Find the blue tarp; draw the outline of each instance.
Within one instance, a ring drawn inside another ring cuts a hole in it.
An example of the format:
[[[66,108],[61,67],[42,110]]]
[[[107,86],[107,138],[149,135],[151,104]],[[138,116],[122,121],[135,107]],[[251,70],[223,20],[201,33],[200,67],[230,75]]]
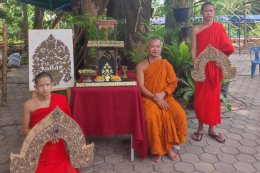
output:
[[[239,19],[241,23],[242,22],[244,21],[244,16],[242,15],[238,15],[236,16],[216,16],[215,19],[217,21],[226,22],[230,22],[234,23],[235,22],[239,22]],[[260,15],[246,15],[246,17],[245,18],[247,23],[255,23],[260,22]],[[157,17],[155,18],[151,18],[151,20],[150,20],[152,24],[156,24],[160,25],[165,24],[165,17]],[[199,20],[201,20],[204,18],[200,17],[196,17],[191,19],[194,21]]]

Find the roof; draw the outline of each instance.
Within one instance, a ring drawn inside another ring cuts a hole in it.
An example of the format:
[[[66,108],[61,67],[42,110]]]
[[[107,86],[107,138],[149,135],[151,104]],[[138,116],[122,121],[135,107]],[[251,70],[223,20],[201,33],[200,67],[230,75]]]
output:
[[[70,0],[17,0],[20,2],[30,4],[38,7],[43,8],[50,10],[64,10],[70,8],[71,6]]]
[[[215,19],[217,21],[225,22],[229,22],[236,23],[240,21],[240,22],[244,20],[244,16],[243,15],[240,15],[236,16],[216,16]],[[246,15],[246,17],[245,18],[247,23],[255,23],[260,22],[260,15]],[[160,25],[165,23],[165,17],[158,17],[154,18],[151,18],[150,20],[152,24],[156,24]],[[196,17],[192,20],[202,20],[202,17],[200,17],[194,16]]]

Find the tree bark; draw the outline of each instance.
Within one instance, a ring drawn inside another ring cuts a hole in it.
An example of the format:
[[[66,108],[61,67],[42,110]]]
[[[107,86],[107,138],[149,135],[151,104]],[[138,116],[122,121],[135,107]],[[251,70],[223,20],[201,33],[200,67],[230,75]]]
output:
[[[56,17],[53,22],[51,27],[52,29],[56,27],[56,26],[59,22],[63,16],[64,15],[64,11],[60,11],[62,12],[58,13]]]
[[[172,5],[173,5],[171,0],[165,0],[166,16],[165,24],[165,28],[174,29],[176,29],[177,26],[175,22],[174,18],[172,14],[172,7],[171,9]],[[165,39],[165,43],[170,44],[171,44],[172,40],[171,41],[171,37],[168,33],[168,35],[166,35],[164,39]]]
[[[149,23],[149,20],[151,16],[151,0],[139,1],[141,0],[110,0],[109,4],[108,5],[108,15],[118,20],[123,19],[127,20],[126,21],[125,38],[125,43],[126,47],[129,51],[133,49],[133,44],[141,42],[143,42],[141,35],[148,31],[148,26],[147,28],[145,23]]]
[[[24,36],[24,46],[27,50],[28,44],[28,27],[29,29],[28,24],[28,16],[27,12],[28,12],[27,8],[27,4],[25,2],[23,5],[23,14],[24,20],[23,24]]]
[[[36,29],[43,29],[43,19],[45,10],[37,7],[35,7],[34,14],[34,23],[33,28]]]

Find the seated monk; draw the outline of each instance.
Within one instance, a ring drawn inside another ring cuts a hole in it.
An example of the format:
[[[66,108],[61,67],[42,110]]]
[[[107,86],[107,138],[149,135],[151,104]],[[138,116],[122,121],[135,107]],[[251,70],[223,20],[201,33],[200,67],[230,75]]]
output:
[[[32,128],[40,121],[43,119],[57,107],[55,106],[59,106],[59,108],[67,114],[70,115],[71,113],[70,109],[67,103],[65,96],[57,94],[51,94],[52,88],[52,77],[49,73],[45,72],[40,72],[35,78],[35,82],[36,96],[28,100],[24,103],[23,118],[23,122],[22,126],[24,135],[27,135]],[[44,147],[40,156],[37,169],[36,169],[35,173],[79,173],[78,169],[74,168],[71,164],[65,148],[65,143],[63,139],[58,139],[47,143]]]
[[[159,39],[155,38],[151,38],[148,42],[148,57],[137,65],[137,80],[140,86],[144,105],[145,118],[147,131],[148,144],[150,152],[152,156],[152,160],[156,162],[160,161],[162,155],[166,154],[171,160],[175,160],[179,157],[172,149],[173,145],[178,145],[186,141],[187,129],[186,114],[178,102],[174,99],[172,95],[177,86],[177,79],[174,70],[172,66],[166,59],[162,59],[161,54],[162,47],[162,43]]]

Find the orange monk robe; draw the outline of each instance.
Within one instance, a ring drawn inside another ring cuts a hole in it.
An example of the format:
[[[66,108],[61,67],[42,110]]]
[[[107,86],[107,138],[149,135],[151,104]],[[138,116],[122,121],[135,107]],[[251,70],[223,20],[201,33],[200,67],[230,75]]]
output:
[[[186,141],[187,129],[186,114],[178,102],[172,97],[172,93],[173,93],[177,86],[177,79],[175,73],[171,64],[165,59],[157,60],[148,66],[144,71],[144,85],[150,92],[155,93],[163,91],[166,91],[167,95],[166,95],[165,99],[169,105],[169,109],[165,110],[161,108],[152,100],[145,97],[142,97],[144,105],[144,109],[146,122],[147,133],[148,143],[150,150],[151,154],[157,154],[161,155],[166,154],[170,150],[173,145],[177,145]]]
[[[71,164],[69,158],[65,149],[65,144],[64,140],[60,139],[59,138],[59,142],[55,144],[53,144],[49,142],[45,145],[40,156],[40,157],[37,169],[36,169],[35,173],[79,173],[78,169],[75,169]],[[32,129],[37,123],[43,119],[57,107],[58,105],[60,109],[68,115],[72,114],[71,113],[70,109],[67,103],[66,98],[65,96],[57,94],[52,94],[51,97],[50,107],[42,108],[35,110],[31,115],[30,124],[29,124]]]
[[[223,74],[220,67],[217,67],[214,61],[208,62],[205,68],[206,79],[202,82],[195,82],[195,87],[194,100],[193,104],[198,120],[203,123],[212,126],[214,126],[221,123],[220,110],[220,95],[221,81],[223,78]],[[209,44],[214,47],[226,54],[228,56],[233,53],[234,49],[226,33],[225,29],[221,23],[213,22],[213,24],[207,28],[203,30],[197,34],[197,57]]]

